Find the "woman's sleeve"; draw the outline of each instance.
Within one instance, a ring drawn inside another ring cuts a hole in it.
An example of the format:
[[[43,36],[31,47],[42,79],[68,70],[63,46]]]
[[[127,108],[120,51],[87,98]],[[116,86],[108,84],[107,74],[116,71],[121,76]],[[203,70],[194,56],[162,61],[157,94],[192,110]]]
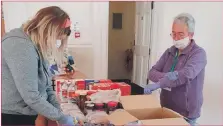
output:
[[[4,42],[4,48],[2,52],[4,56],[6,62],[11,72],[13,79],[15,82],[18,91],[23,99],[25,103],[38,113],[52,120],[59,120],[64,117],[63,113],[59,109],[55,107],[44,98],[41,95],[38,89],[38,58],[39,58],[37,53],[34,47],[31,43],[24,39],[20,39],[16,38],[18,39],[12,39],[6,42]]]

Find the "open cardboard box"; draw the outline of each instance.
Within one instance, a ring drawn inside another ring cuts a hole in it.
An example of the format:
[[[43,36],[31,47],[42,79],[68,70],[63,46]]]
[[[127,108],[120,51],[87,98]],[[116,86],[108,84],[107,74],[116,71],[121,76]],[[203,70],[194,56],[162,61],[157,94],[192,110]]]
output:
[[[146,125],[189,125],[183,118],[181,115],[171,110],[166,108],[162,108],[157,98],[151,95],[132,95],[130,96],[123,96],[120,98],[120,102],[121,102],[124,109],[125,110],[118,110],[114,112],[110,115],[109,114],[108,119],[112,124],[117,125],[127,125],[137,121],[141,123],[139,124]],[[136,125],[136,123],[133,124]]]

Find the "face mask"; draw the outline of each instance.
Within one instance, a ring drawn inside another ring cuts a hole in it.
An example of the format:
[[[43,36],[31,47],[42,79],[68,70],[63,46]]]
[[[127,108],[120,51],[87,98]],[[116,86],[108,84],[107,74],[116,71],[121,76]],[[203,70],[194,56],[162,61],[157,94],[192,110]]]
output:
[[[61,40],[56,40],[56,46],[58,49],[61,45]]]
[[[188,46],[190,41],[189,37],[186,37],[186,38],[179,40],[175,41],[175,39],[173,42],[175,47],[179,49],[183,49]]]

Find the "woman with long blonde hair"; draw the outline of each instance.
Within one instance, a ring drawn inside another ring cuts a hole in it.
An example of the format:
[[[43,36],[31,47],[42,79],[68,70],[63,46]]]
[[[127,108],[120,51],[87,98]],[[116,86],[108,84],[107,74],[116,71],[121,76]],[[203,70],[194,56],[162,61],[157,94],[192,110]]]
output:
[[[48,62],[50,58],[54,58],[57,64],[62,64],[63,60],[63,53],[67,43],[67,39],[71,32],[70,27],[70,19],[67,13],[58,7],[54,6],[50,6],[52,7],[47,7],[40,10],[37,13],[32,19],[23,24],[21,28],[17,28],[12,30],[5,35],[2,39],[2,125],[34,125],[36,118],[38,114],[43,115],[43,116],[56,121],[60,124],[69,125],[74,125],[73,118],[69,116],[62,113],[60,106],[53,91],[52,87],[50,74],[48,71]]]

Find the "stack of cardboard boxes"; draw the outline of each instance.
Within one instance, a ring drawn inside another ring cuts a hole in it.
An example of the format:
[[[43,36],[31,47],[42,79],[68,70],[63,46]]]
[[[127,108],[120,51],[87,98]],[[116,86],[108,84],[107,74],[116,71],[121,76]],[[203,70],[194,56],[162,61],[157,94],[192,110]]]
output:
[[[181,115],[171,110],[166,108],[162,108],[157,98],[152,95],[133,95],[129,96],[123,96],[119,99],[124,109],[122,110],[117,110],[110,115],[109,114],[108,119],[111,124],[118,125],[167,125],[189,125],[184,119]]]

